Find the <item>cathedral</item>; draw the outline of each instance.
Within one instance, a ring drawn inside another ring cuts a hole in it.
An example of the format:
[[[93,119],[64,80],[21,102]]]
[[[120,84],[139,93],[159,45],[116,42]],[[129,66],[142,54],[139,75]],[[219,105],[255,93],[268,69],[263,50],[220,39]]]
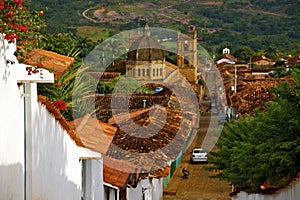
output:
[[[130,46],[129,51],[127,55],[126,66],[126,77],[131,77],[141,81],[161,82],[165,82],[171,78],[172,76],[172,80],[176,79],[176,74],[180,73],[180,77],[184,76],[189,82],[194,83],[197,81],[197,34],[195,30],[191,30],[192,34],[188,35],[178,33],[177,42],[177,54],[176,56],[177,64],[175,65],[166,61],[165,58],[165,50],[158,41],[151,37],[150,30],[149,26],[146,23],[142,34],[138,36],[133,37],[133,35],[130,36]]]

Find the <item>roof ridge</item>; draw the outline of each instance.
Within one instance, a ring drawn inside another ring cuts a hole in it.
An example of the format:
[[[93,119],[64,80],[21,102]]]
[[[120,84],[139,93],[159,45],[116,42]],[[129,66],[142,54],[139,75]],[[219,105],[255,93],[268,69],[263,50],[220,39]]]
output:
[[[59,109],[54,106],[51,100],[47,97],[42,95],[38,95],[38,100],[41,104],[45,106],[46,108],[55,119],[58,120],[58,121],[62,127],[67,133],[70,137],[76,144],[77,146],[84,147],[84,146],[76,130],[75,130],[71,127],[69,123],[65,118],[60,112]]]

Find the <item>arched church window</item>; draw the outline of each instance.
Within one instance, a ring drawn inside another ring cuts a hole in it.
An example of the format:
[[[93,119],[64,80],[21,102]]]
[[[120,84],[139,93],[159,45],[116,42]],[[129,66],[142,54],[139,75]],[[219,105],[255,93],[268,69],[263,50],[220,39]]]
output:
[[[155,76],[155,69],[153,69],[153,76]]]
[[[188,51],[189,49],[189,45],[186,39],[184,42],[184,51]]]
[[[145,76],[145,69],[143,69],[143,76]]]
[[[188,56],[185,56],[184,59],[184,64],[188,64],[189,62]]]
[[[162,76],[162,68],[160,68],[160,76]]]
[[[189,45],[188,44],[184,44],[184,51],[188,51],[189,49]]]
[[[147,76],[150,76],[150,69],[147,69]]]
[[[138,76],[140,76],[141,72],[139,68],[138,71]]]

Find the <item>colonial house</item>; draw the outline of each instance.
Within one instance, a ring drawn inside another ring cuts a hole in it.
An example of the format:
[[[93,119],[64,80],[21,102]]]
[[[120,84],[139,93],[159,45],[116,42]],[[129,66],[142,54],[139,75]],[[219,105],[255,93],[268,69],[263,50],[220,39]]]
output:
[[[258,56],[251,59],[251,65],[259,67],[270,67],[274,65],[275,63],[275,61],[271,59],[266,57],[267,56],[261,55],[263,56]]]
[[[103,179],[103,159],[100,153],[85,148],[77,133],[71,129],[64,118],[53,104],[46,98],[41,96],[37,96],[37,83],[54,83],[54,74],[44,69],[38,69],[36,72],[30,65],[20,64],[14,55],[16,48],[15,43],[8,43],[1,34],[0,39],[0,90],[2,94],[2,98],[0,98],[0,107],[1,111],[0,120],[0,172],[1,176],[0,187],[1,199],[78,199],[82,198],[89,199],[100,199],[104,196]]]
[[[216,64],[219,65],[222,63],[223,65],[223,63],[226,64],[234,64],[238,61],[237,60],[234,56],[230,54],[230,49],[226,48],[223,49],[223,54],[216,59]]]
[[[290,67],[295,65],[299,65],[300,63],[300,55],[292,57],[291,57],[287,59],[286,63],[286,67]]]

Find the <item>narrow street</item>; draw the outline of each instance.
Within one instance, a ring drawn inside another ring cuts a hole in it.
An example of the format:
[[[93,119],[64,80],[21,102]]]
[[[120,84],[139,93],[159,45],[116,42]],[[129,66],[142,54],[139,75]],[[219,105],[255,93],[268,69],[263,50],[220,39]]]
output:
[[[170,182],[167,187],[164,191],[163,200],[229,200],[231,199],[229,195],[231,191],[231,187],[228,182],[222,181],[218,179],[214,178],[210,178],[209,176],[214,175],[214,172],[205,170],[203,167],[210,164],[190,164],[190,153],[192,149],[196,147],[200,147],[205,137],[210,121],[210,113],[202,113],[201,116],[199,129],[198,133],[193,142],[187,150],[183,155],[182,161],[172,177]],[[186,167],[190,173],[190,177],[187,179],[183,179],[181,169],[182,171],[182,167]]]

